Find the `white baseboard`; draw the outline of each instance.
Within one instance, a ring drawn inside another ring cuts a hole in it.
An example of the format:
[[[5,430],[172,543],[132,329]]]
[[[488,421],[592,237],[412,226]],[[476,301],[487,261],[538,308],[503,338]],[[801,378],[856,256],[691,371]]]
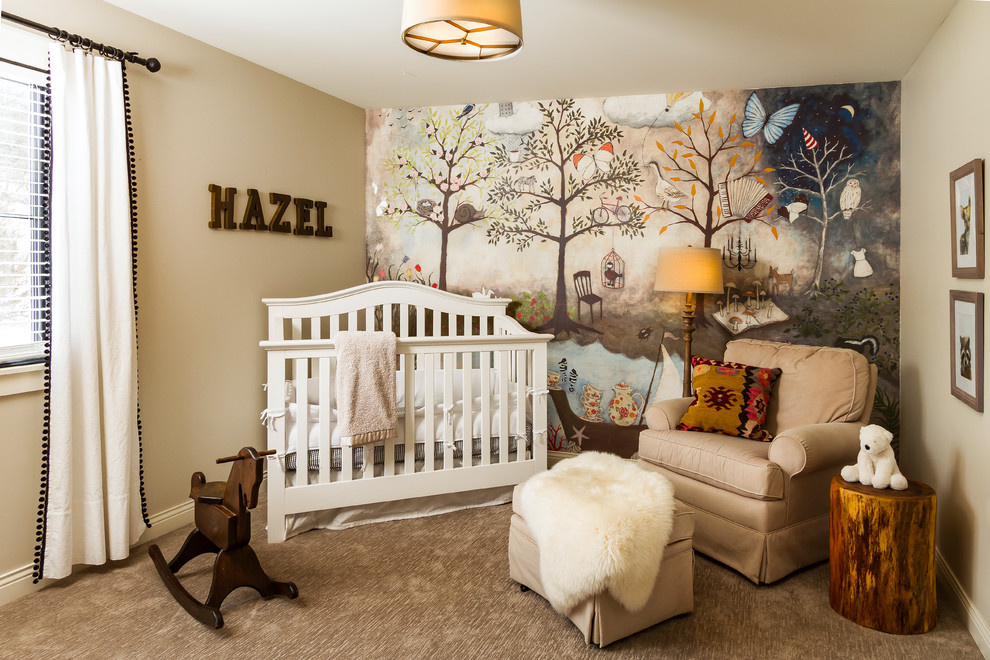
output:
[[[33,564],[28,564],[0,576],[0,605],[6,604],[40,589],[55,580],[44,579],[37,583],[33,583]],[[193,522],[193,501],[189,499],[181,504],[149,517],[153,527],[146,530],[140,538],[139,544],[152,540]]]
[[[990,629],[987,624],[945,560],[940,551],[936,547],[936,569],[937,577],[950,587],[950,589],[966,619],[967,628],[984,657],[990,658]]]
[[[151,525],[142,535],[139,542],[142,543],[153,540],[190,523],[194,522],[194,501],[189,499],[184,502],[149,517]]]
[[[0,605],[6,604],[40,589],[52,580],[43,580],[38,583],[33,583],[33,564],[29,564],[0,576]]]

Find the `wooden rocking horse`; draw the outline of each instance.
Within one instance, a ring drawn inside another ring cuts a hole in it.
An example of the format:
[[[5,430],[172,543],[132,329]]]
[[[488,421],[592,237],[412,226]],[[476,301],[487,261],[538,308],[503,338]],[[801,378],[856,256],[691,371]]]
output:
[[[192,475],[190,496],[195,502],[195,527],[173,559],[167,563],[157,545],[150,545],[149,554],[171,595],[197,620],[216,629],[224,626],[219,606],[230,592],[242,586],[253,587],[267,600],[275,596],[298,597],[298,591],[295,583],[274,581],[264,572],[255,553],[249,544],[251,532],[250,509],[256,508],[263,471],[263,457],[272,454],[275,450],[259,452],[252,447],[244,447],[237,455],[217,459],[217,463],[234,462],[226,482],[206,482],[204,474],[198,471]],[[205,604],[193,598],[174,576],[188,561],[204,553],[216,553],[211,588]]]

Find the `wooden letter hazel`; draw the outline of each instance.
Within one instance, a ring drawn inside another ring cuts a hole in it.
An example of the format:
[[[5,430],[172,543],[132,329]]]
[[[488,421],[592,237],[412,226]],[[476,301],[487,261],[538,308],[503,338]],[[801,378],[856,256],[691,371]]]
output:
[[[276,206],[270,223],[266,221],[259,191],[255,189],[247,189],[247,202],[240,224],[234,218],[234,205],[237,188],[223,188],[214,184],[208,184],[211,195],[211,216],[208,226],[212,229],[236,229],[266,231],[306,236],[333,237],[332,226],[326,223],[326,211],[328,204],[323,201],[315,201],[303,198],[293,199],[290,195],[279,193],[269,193],[270,204]],[[285,215],[291,204],[295,207],[295,228]],[[311,213],[315,208],[315,228]]]

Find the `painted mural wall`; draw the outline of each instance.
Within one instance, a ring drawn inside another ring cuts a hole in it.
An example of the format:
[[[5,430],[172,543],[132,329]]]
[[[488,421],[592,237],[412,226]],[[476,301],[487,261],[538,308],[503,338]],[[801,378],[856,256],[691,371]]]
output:
[[[648,402],[680,396],[683,371],[681,323],[684,295],[653,290],[659,247],[718,247],[723,253],[724,292],[699,298],[692,353],[719,359],[727,341],[740,336],[810,344],[847,346],[863,352],[881,371],[874,420],[898,431],[900,166],[900,88],[898,83],[859,84],[434,107],[367,110],[367,278],[410,280],[458,293],[485,292],[514,300],[509,309],[524,326],[556,335],[548,350],[551,394],[549,449],[562,452],[601,448],[631,454]]]

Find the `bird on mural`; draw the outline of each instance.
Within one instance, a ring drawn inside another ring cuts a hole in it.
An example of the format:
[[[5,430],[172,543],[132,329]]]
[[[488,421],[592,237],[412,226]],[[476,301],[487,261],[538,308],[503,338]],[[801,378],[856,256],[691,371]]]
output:
[[[430,218],[436,204],[434,201],[426,199],[421,199],[416,204],[416,213],[422,217],[426,218]]]
[[[649,164],[653,166],[657,174],[657,181],[655,190],[657,197],[661,200],[660,209],[668,209],[671,202],[688,197],[685,193],[669,182],[661,175],[659,164],[655,161],[649,161]]]
[[[850,179],[846,184],[840,196],[840,208],[845,219],[849,219],[853,211],[859,207],[862,194],[860,183],[858,179]]]
[[[788,219],[791,224],[808,208],[808,200],[805,194],[802,193],[796,197],[792,203],[782,206],[778,208],[778,215]]]
[[[638,339],[646,339],[650,337],[654,330],[654,328],[649,326],[641,329],[638,334]]]
[[[460,113],[455,119],[459,120],[469,115],[475,108],[474,104],[468,104],[462,109]]]

